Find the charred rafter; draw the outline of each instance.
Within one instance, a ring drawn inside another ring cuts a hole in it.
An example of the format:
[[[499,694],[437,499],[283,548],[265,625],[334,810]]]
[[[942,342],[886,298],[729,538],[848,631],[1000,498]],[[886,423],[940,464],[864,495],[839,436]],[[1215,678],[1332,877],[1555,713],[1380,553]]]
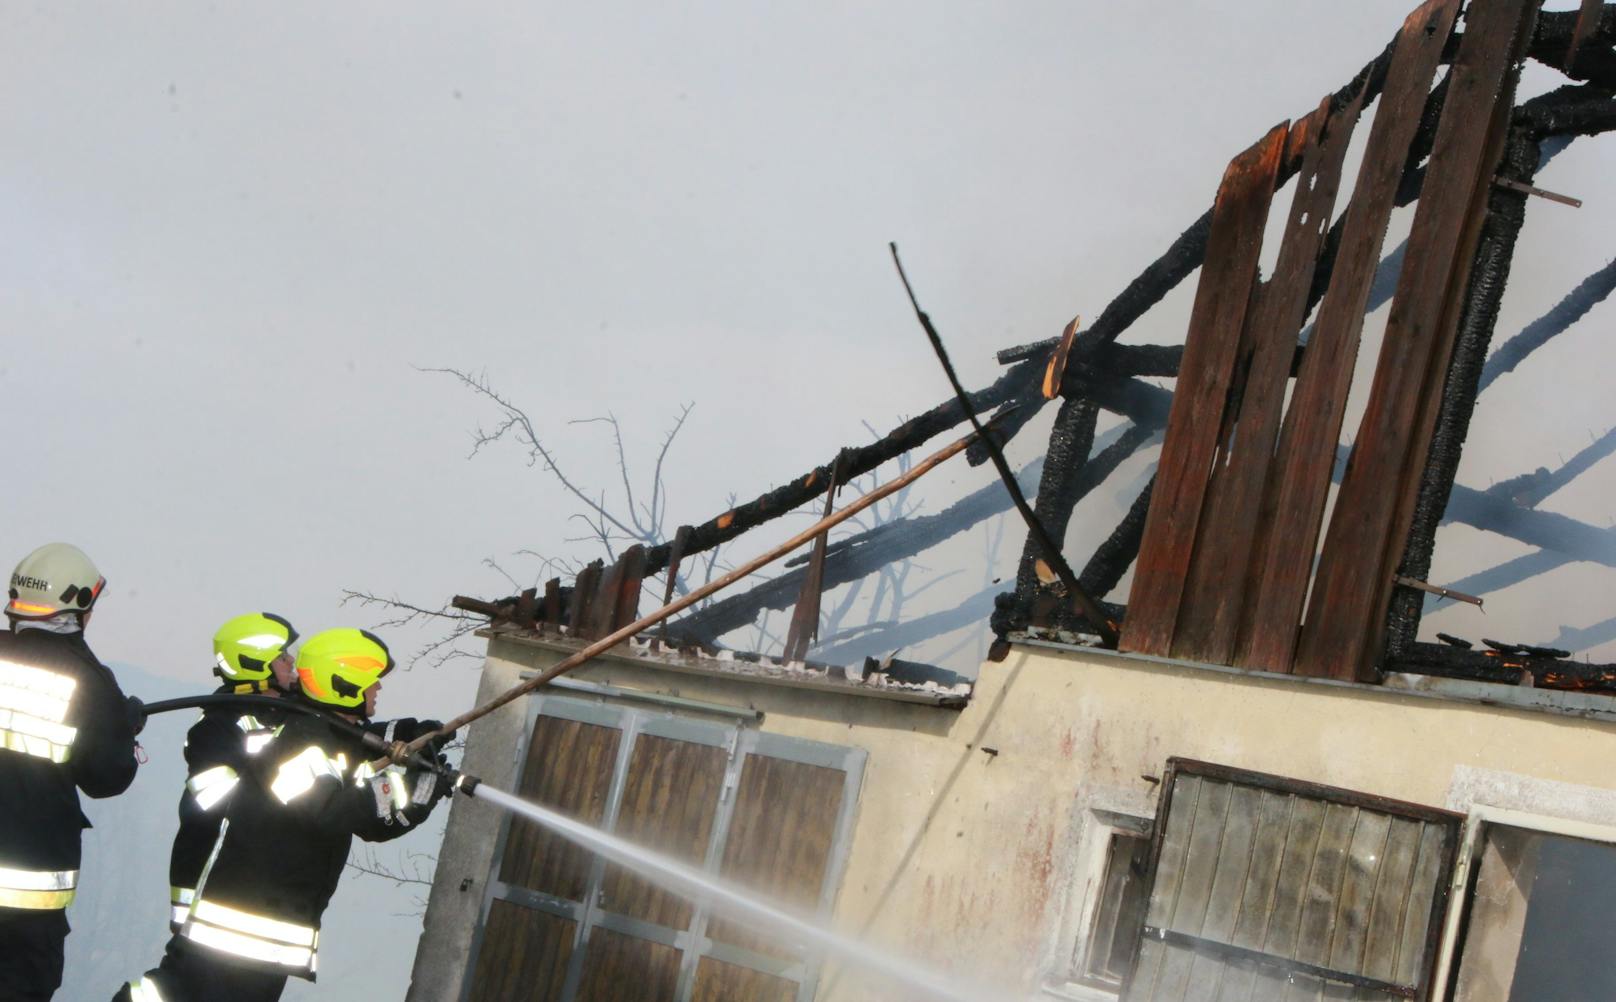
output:
[[[1525,218],[1525,194],[1494,184],[1489,194],[1483,229],[1470,267],[1468,288],[1459,321],[1459,329],[1442,394],[1436,427],[1429,447],[1411,527],[1397,575],[1422,582],[1429,576],[1436,531],[1448,504],[1480,388],[1480,384],[1514,254],[1516,242]],[[1394,589],[1388,614],[1387,651],[1394,656],[1414,643],[1423,607],[1423,593],[1401,586]],[[1500,175],[1529,184],[1536,173],[1540,157],[1538,143],[1516,130],[1507,143]]]

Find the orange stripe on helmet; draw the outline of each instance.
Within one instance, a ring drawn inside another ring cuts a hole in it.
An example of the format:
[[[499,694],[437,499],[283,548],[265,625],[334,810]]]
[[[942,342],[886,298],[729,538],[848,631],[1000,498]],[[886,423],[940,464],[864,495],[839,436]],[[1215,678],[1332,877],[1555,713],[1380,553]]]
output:
[[[318,698],[329,698],[332,694],[321,687],[317,682],[312,669],[304,667],[297,669],[301,687],[307,692]]]
[[[50,614],[59,611],[52,606],[29,603],[18,600],[14,600],[9,603],[9,609],[30,614]]]

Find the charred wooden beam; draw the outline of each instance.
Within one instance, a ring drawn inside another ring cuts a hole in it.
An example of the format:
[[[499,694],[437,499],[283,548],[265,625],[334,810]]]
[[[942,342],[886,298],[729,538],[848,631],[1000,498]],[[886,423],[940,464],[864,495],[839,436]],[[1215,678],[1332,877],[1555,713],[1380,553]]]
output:
[[[1558,70],[1575,80],[1586,80],[1616,89],[1616,53],[1612,53],[1612,43],[1616,41],[1616,4],[1606,3],[1599,12],[1598,24],[1591,26],[1580,11],[1544,12],[1540,14],[1528,54],[1532,58]],[[1576,48],[1575,59],[1568,59],[1574,44]]]
[[[1529,685],[1534,687],[1560,690],[1616,694],[1616,664],[1593,664],[1565,659],[1544,658],[1518,654],[1508,655],[1497,652],[1469,651],[1442,645],[1417,643],[1388,662],[1387,670],[1512,685]]]
[[[1072,497],[1073,487],[1092,450],[1099,408],[1090,400],[1063,400],[1051,431],[1045,462],[1036,497],[1035,510],[1054,546],[1063,547],[1075,501]],[[1029,533],[1018,566],[1015,589],[1018,598],[1029,599],[1039,587],[1038,563],[1044,556],[1042,549]]]
[[[1414,517],[1396,575],[1424,581],[1429,573],[1437,528],[1447,508],[1481,385],[1481,381],[1518,238],[1525,219],[1525,196],[1512,189],[1493,187],[1488,195],[1485,220],[1470,268],[1467,294],[1460,314],[1458,335],[1449,364],[1436,424],[1414,508]],[[1394,588],[1387,620],[1387,652],[1392,657],[1408,649],[1417,636],[1424,596],[1413,588]],[[1540,156],[1537,142],[1517,132],[1508,140],[1499,175],[1528,184],[1535,176]]]
[[[1583,136],[1596,135],[1616,130],[1616,102],[1610,89],[1604,87],[1584,84],[1564,87],[1526,103],[1516,110],[1514,123],[1537,139],[1553,136]]]
[[[698,526],[693,527],[684,552],[685,556],[713,548],[748,530],[780,516],[824,493],[830,481],[832,463],[821,465],[798,478],[781,485],[746,504],[740,505]],[[905,422],[877,442],[847,450],[847,479],[859,477],[966,420],[961,404],[952,397],[923,414]],[[980,411],[1000,406],[1019,386],[1041,377],[1041,366],[1028,362],[1010,369],[991,385],[970,395],[972,405]],[[660,573],[667,565],[672,547],[668,542],[647,549],[645,575]]]
[[[1009,509],[1010,502],[1001,484],[993,482],[936,514],[894,521],[860,535],[856,546],[849,539],[827,549],[823,586],[826,590],[854,581],[895,562],[920,553],[957,534]],[[718,600],[673,624],[674,633],[710,641],[753,622],[761,610],[787,608],[800,590],[806,568],[800,566],[745,592]],[[1088,462],[1075,489],[1085,494],[1098,487],[1125,460],[1151,439],[1153,430],[1130,428]],[[1040,460],[1022,470],[1020,476],[1029,479],[1037,473]]]
[[[1104,597],[1114,589],[1138,555],[1155,481],[1153,475],[1113,531],[1096,550],[1083,570],[1081,578],[1094,594]]]

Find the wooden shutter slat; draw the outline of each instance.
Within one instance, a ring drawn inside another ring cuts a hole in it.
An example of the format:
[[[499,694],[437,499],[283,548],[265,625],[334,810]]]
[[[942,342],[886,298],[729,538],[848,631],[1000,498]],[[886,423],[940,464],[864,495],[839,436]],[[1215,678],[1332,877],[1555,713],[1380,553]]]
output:
[[[1424,827],[1421,823],[1394,817],[1391,824],[1385,851],[1381,864],[1381,879],[1370,910],[1366,941],[1365,974],[1384,980],[1394,980],[1398,938],[1401,933],[1410,878]]]

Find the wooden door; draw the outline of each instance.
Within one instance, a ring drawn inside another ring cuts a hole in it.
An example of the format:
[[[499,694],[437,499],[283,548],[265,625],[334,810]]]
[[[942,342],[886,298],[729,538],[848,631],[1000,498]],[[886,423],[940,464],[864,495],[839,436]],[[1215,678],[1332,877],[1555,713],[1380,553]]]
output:
[[[522,795],[811,914],[828,915],[838,885],[862,771],[864,752],[757,732],[737,721],[679,716],[636,707],[545,695],[532,720],[519,789]],[[719,917],[520,818],[507,820],[464,998],[471,1001],[517,999],[539,1002],[774,1002],[808,1002],[817,987],[819,958],[778,944],[745,924]]]

